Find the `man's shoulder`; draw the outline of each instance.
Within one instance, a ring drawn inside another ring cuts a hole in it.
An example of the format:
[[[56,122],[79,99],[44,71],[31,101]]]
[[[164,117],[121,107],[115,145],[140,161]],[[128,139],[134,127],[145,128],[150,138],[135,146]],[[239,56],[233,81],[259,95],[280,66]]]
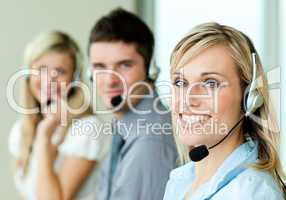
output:
[[[156,101],[150,98],[149,102],[144,104],[144,108],[142,104],[140,107],[140,110],[132,111],[128,112],[118,124],[119,131],[121,132],[123,136],[129,139],[134,139],[138,137],[150,137],[168,138],[172,138],[172,131],[171,114],[169,110],[163,106],[160,100]]]
[[[127,141],[130,140],[135,140],[132,142],[137,142],[150,144],[151,145],[154,143],[168,143],[172,145],[174,145],[173,129],[172,126],[170,113],[166,113],[168,114],[164,114],[158,115],[159,114],[154,114],[138,117],[133,119],[131,124],[127,124],[130,126],[124,127],[125,131],[123,132],[127,133]]]
[[[131,149],[138,148],[136,149],[144,148],[155,149],[159,149],[169,151],[176,152],[176,149],[173,135],[171,119],[171,114],[169,110],[165,107],[163,105],[160,100],[149,99],[148,102],[140,106],[141,111],[144,107],[145,113],[136,112],[128,113],[128,116],[124,118],[124,120],[119,123],[118,129],[121,134],[125,138],[126,142],[124,146],[123,152],[127,152]]]

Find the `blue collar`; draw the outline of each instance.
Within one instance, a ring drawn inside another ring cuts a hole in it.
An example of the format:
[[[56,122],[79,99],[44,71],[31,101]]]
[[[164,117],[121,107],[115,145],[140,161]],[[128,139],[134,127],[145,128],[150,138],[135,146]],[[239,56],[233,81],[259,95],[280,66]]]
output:
[[[257,162],[258,156],[258,143],[256,140],[255,142],[249,137],[248,137],[246,142],[238,147],[230,156],[228,156],[221,166],[220,166],[215,174],[207,184],[208,186],[203,198],[201,199],[209,199],[221,189],[246,169]]]
[[[218,169],[215,174],[208,182],[203,185],[192,195],[192,199],[210,199],[214,195],[237,176],[251,165],[256,164],[258,157],[258,142],[253,140],[249,137],[246,138],[247,141],[234,150],[226,159],[223,163]],[[189,163],[173,171],[171,178],[174,178],[178,181],[186,183],[181,194],[185,195],[190,188],[192,183],[195,178],[195,165],[194,161]]]

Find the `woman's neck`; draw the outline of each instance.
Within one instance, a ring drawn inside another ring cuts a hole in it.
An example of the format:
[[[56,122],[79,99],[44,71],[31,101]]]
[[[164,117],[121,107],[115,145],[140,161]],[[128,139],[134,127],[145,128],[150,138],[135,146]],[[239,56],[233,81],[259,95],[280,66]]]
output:
[[[195,179],[193,182],[191,192],[192,194],[196,190],[203,184],[210,180],[214,175],[219,167],[222,165],[225,160],[236,148],[242,144],[244,140],[243,138],[243,134],[239,134],[239,130],[229,136],[225,141],[220,144],[209,151],[209,155],[201,161],[196,163],[195,166]]]

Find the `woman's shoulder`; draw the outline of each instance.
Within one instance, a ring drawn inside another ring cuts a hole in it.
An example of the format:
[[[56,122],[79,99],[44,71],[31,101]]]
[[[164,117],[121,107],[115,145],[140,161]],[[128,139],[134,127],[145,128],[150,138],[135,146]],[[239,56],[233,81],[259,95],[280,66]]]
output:
[[[69,155],[81,157],[91,160],[101,160],[106,153],[106,150],[109,145],[111,128],[106,128],[107,125],[103,122],[96,116],[88,116],[83,118],[73,119],[72,123],[65,138],[63,143],[59,147],[59,151],[65,155]]]
[[[191,181],[193,174],[193,165],[191,162],[172,170],[170,173],[170,175],[165,191],[164,200],[182,199],[185,192],[187,188],[190,184],[192,180]]]
[[[239,191],[243,194],[247,194],[249,196],[253,195],[254,200],[255,199],[259,199],[280,200],[284,199],[283,194],[277,182],[272,175],[268,172],[264,170],[260,170],[253,168],[249,168],[242,173],[242,174],[237,177],[235,182]],[[242,192],[244,190],[247,192]]]
[[[75,126],[75,125],[79,126],[83,124],[94,123],[102,123],[104,122],[100,119],[102,118],[100,118],[95,115],[87,115],[89,116],[79,117],[81,118],[76,118],[72,119],[72,121],[71,125]]]
[[[111,135],[111,129],[112,131],[111,123],[107,121],[102,120],[102,119],[95,115],[91,115],[91,116],[82,117],[82,118],[73,119],[67,136],[71,136],[80,137],[82,141],[83,140],[93,140],[94,142],[99,141],[106,137],[107,136]]]
[[[256,169],[254,168],[249,168],[243,172],[240,177],[240,179],[246,180],[244,181],[247,183],[263,182],[267,183],[268,186],[276,187],[278,186],[277,183],[274,178],[268,171]]]

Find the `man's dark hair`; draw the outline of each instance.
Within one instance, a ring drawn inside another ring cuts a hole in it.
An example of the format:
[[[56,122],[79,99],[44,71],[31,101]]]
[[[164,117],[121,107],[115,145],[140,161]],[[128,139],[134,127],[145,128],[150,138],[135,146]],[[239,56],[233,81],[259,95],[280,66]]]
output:
[[[97,42],[103,42],[122,41],[129,44],[134,44],[137,51],[143,58],[146,69],[147,78],[150,64],[152,58],[154,46],[154,38],[153,34],[147,25],[138,17],[132,13],[125,10],[121,8],[117,8],[101,18],[99,20],[94,26],[91,31],[89,39],[88,49],[90,49],[91,44]]]

